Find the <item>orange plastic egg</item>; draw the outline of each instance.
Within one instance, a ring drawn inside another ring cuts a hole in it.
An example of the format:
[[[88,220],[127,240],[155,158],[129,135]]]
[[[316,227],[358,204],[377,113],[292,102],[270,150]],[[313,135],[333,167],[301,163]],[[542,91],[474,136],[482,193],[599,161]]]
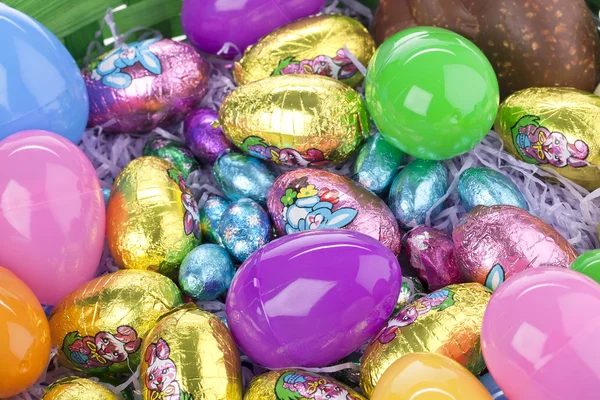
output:
[[[411,353],[402,357],[388,367],[378,382],[373,394],[370,400],[402,400],[406,399],[415,400],[491,400],[492,398],[486,389],[472,373],[452,359],[436,353]]]
[[[7,269],[0,267],[0,378],[0,398],[6,398],[20,393],[36,382],[46,368],[50,351],[50,334],[48,321],[38,300],[31,290],[18,278]]]

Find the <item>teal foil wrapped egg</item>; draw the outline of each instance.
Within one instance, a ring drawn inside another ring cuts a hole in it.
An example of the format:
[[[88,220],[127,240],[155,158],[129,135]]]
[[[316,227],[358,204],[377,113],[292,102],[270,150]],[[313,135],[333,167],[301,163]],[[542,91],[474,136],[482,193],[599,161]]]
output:
[[[376,133],[367,139],[360,150],[353,166],[352,174],[352,179],[378,195],[385,195],[391,184],[395,175],[407,156],[403,152],[385,140],[380,133]]]
[[[218,226],[222,216],[226,209],[231,203],[230,201],[218,196],[211,196],[205,203],[201,209],[199,214],[200,220],[200,227],[203,239],[207,241],[221,245],[222,245],[222,240],[218,232]]]
[[[442,162],[418,159],[406,166],[395,178],[390,189],[388,204],[402,228],[413,228],[426,222],[426,214],[445,194],[448,188],[448,172]],[[432,210],[430,215],[433,219],[442,209],[442,203]]]
[[[199,169],[200,165],[191,152],[183,143],[173,140],[161,138],[157,138],[148,142],[143,149],[143,156],[155,156],[166,160],[173,164],[182,174],[185,180],[187,180],[188,175],[192,172]]]
[[[220,156],[215,162],[213,171],[216,182],[224,195],[229,199],[233,201],[248,197],[262,205],[266,205],[266,201],[268,193],[275,180],[275,175],[265,163],[253,157],[241,154],[233,153],[228,153]]]
[[[510,205],[529,210],[528,204],[523,195],[516,185],[506,176],[498,172],[488,168],[469,168],[462,173],[459,179],[458,186],[458,193],[461,201],[467,213],[477,205],[489,206],[496,205]]]
[[[250,199],[241,199],[229,205],[223,214],[220,222],[218,232],[222,239],[224,246],[236,261],[242,263],[253,253],[268,243],[271,239],[272,229],[271,223],[268,215],[264,209],[254,201]]]
[[[220,246],[215,244],[205,244],[197,247],[186,255],[180,267],[179,274],[179,284],[184,293],[193,298],[204,301],[214,300],[228,289],[235,272],[234,265],[228,252]]]

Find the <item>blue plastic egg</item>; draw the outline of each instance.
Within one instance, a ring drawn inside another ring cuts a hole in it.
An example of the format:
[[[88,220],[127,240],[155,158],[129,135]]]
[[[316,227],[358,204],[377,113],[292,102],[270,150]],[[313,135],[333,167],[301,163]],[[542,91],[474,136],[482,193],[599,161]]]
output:
[[[462,173],[459,179],[458,186],[458,193],[461,201],[466,211],[468,212],[477,205],[491,206],[496,205],[510,205],[522,208],[528,211],[528,205],[523,195],[514,183],[506,176],[498,172],[488,168],[469,168]]]
[[[0,140],[16,132],[35,129],[50,131],[65,137],[73,142],[78,143],[87,125],[89,109],[88,96],[84,82],[77,64],[63,44],[49,31],[39,23],[21,12],[0,3]]]
[[[504,394],[503,390],[499,387],[495,381],[490,373],[486,373],[480,377],[480,381],[485,387],[488,391],[494,400],[508,400]]]

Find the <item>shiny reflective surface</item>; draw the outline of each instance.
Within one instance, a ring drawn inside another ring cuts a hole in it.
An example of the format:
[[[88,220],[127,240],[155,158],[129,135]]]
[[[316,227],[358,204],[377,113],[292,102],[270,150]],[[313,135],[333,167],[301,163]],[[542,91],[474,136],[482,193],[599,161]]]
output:
[[[378,383],[370,400],[487,400],[493,400],[484,387],[475,376],[462,366],[451,359],[435,353],[412,353],[401,358],[390,366],[383,375]]]
[[[356,232],[333,230],[319,230],[289,235],[272,242],[251,256],[234,277],[227,299],[227,321],[236,341],[247,355],[259,364],[273,368],[298,366],[319,367],[328,365],[349,354],[362,344],[382,326],[393,310],[399,295],[401,280],[400,267],[394,255],[384,246],[374,239]]]
[[[179,271],[179,284],[183,292],[195,299],[205,301],[214,300],[228,289],[235,272],[234,265],[228,252],[221,246],[214,244],[204,244],[191,251],[184,259]]]
[[[544,400],[589,399],[595,398],[600,384],[600,359],[597,354],[597,344],[600,333],[600,285],[585,276],[565,268],[546,268],[525,270],[503,285],[494,293],[485,313],[482,331],[482,346],[487,367],[510,400]],[[573,379],[564,379],[568,373]]]
[[[579,272],[591,278],[600,284],[600,249],[597,249],[586,252],[582,254],[578,257],[573,262],[570,267],[571,269]]]
[[[17,132],[29,129],[42,129],[55,132],[76,143],[81,137],[86,126],[89,109],[87,92],[77,64],[62,43],[49,31],[36,21],[18,11],[0,3],[0,37],[2,37],[2,50],[0,57],[0,139]]]
[[[204,163],[212,165],[220,155],[230,150],[235,150],[230,140],[226,137],[218,123],[218,111],[207,108],[199,108],[189,113],[184,122],[184,136],[186,144],[197,159]]]
[[[41,400],[118,400],[122,398],[115,394],[104,386],[92,380],[78,377],[68,377],[57,380],[47,387]]]
[[[224,212],[231,203],[230,201],[218,196],[211,196],[204,204],[200,210],[200,226],[203,240],[221,245],[222,245],[222,239],[218,232],[218,226]]]
[[[494,170],[487,168],[469,168],[460,175],[457,189],[462,205],[468,213],[474,207],[478,205],[490,206],[495,205],[510,205],[522,208],[528,210],[529,208],[524,196],[510,178]]]
[[[494,400],[508,400],[501,388],[497,384],[490,373],[486,373],[479,378],[481,383],[483,384],[490,394]]]
[[[188,175],[200,167],[198,162],[188,148],[182,143],[178,141],[161,138],[157,138],[147,142],[143,149],[143,156],[155,156],[166,160],[174,165],[182,174],[185,180],[187,180]]]
[[[437,160],[448,159],[472,149],[489,131],[495,121],[499,100],[499,91],[496,76],[490,63],[477,47],[461,36],[441,28],[419,27],[402,31],[387,40],[375,53],[367,73],[365,89],[368,108],[375,123],[384,137],[406,153],[419,158]]]
[[[0,267],[0,377],[0,398],[7,398],[17,394],[24,390],[34,383],[45,370],[50,350],[50,333],[48,323],[42,307],[33,293],[23,282],[7,269]]]
[[[82,284],[95,276],[103,247],[105,227],[105,209],[102,191],[95,171],[90,161],[78,148],[66,139],[52,133],[40,131],[28,131],[16,134],[0,142],[0,240],[0,264],[12,271],[28,285],[44,305],[55,305],[65,296]]]

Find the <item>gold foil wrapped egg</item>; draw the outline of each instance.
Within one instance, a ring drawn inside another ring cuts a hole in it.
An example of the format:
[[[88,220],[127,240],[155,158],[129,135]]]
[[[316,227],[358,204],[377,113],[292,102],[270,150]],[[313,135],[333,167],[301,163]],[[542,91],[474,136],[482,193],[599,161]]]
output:
[[[53,309],[49,320],[52,345],[59,348],[59,362],[67,367],[93,375],[103,376],[134,371],[141,360],[141,343],[148,332],[162,315],[183,303],[182,295],[176,285],[168,278],[155,272],[135,270],[122,270],[99,277],[87,283],[66,297]]]
[[[350,87],[333,79],[315,75],[285,75],[266,78],[241,87],[227,96],[220,109],[219,117],[222,128],[233,144],[252,156],[284,165],[297,167],[320,166],[344,162],[361,144],[368,135],[370,125],[365,103],[360,95]]]
[[[289,369],[271,371],[253,378],[244,396],[244,400],[282,400],[305,399],[329,399],[352,400],[365,400],[365,398],[352,389],[328,377],[322,376],[308,371]]]
[[[170,399],[192,400],[242,400],[242,390],[241,362],[237,346],[225,324],[216,316],[197,308],[190,304],[182,307],[163,317],[148,335],[143,344],[144,357],[141,366],[140,382],[142,387],[142,396],[144,400]]]
[[[98,383],[89,379],[76,377],[66,377],[58,380],[46,388],[42,397],[41,400],[118,400],[122,398],[105,387]]]
[[[359,85],[364,77],[351,60],[352,55],[362,64],[367,66],[375,51],[375,43],[368,31],[361,23],[354,19],[343,15],[319,15],[298,20],[282,27],[265,36],[254,45],[248,48],[240,62],[235,64],[234,77],[237,84],[242,85],[272,76],[294,74],[309,74],[325,76],[335,79],[354,87]]]
[[[134,160],[127,165],[116,178],[107,207],[107,241],[112,256],[118,266],[128,269],[142,269],[155,271],[173,277],[186,254],[200,244],[199,214],[197,204],[181,173],[168,161],[155,157],[142,157]]]
[[[600,129],[600,97],[593,94],[570,88],[530,88],[514,93],[501,104],[496,123],[495,129],[503,139],[506,150],[519,159],[546,169],[550,169],[591,191],[600,188],[600,138],[597,133]]]
[[[484,312],[491,295],[491,291],[479,283],[467,283],[448,286],[431,293],[409,304],[388,321],[387,325],[379,332],[367,347],[361,361],[361,378],[360,387],[369,397],[383,373],[394,362],[408,353],[421,352],[436,352],[453,359],[477,375],[482,372],[485,367],[480,346],[480,336]]]

